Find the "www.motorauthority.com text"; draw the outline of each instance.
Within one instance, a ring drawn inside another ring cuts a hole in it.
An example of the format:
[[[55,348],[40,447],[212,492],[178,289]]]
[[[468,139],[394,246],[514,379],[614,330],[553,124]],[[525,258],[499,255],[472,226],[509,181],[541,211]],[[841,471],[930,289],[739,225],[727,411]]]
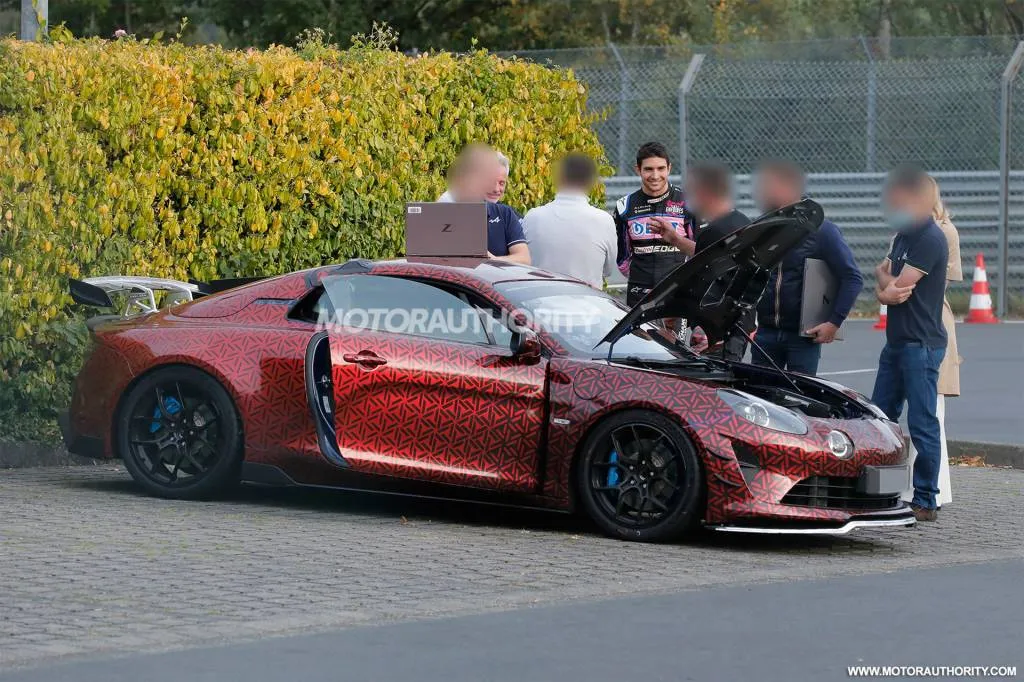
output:
[[[1017,666],[882,666],[860,665],[847,667],[847,673],[849,677],[900,677],[946,678],[956,677],[963,678],[985,677],[996,678],[1011,678],[1017,676]]]

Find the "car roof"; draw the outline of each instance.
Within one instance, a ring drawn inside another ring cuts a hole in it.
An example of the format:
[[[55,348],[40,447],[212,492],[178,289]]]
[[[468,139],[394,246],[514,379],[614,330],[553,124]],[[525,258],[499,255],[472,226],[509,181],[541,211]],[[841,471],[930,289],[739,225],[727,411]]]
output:
[[[412,262],[401,259],[382,261],[372,261],[360,259],[353,259],[332,270],[329,274],[346,274],[350,273],[404,275],[427,277],[436,276],[442,279],[450,279],[451,273],[458,273],[462,279],[473,279],[485,284],[493,285],[501,282],[518,281],[564,281],[579,282],[580,280],[534,267],[495,259],[485,260],[473,266],[459,266],[434,263]]]
[[[403,259],[380,261],[353,259],[341,264],[319,266],[272,277],[201,297],[185,306],[191,311],[182,315],[202,316],[208,307],[224,305],[224,301],[231,299],[236,307],[243,307],[254,298],[296,298],[305,294],[325,277],[340,275],[364,275],[369,274],[414,277],[462,283],[473,288],[484,290],[503,282],[519,281],[582,282],[566,276],[523,265],[496,260],[483,261],[474,266],[464,267],[431,263],[409,262]]]

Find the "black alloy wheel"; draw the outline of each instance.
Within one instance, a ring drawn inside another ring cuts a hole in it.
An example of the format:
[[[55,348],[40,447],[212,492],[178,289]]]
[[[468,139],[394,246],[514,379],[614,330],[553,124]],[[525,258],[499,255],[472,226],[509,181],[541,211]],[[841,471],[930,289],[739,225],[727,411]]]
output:
[[[119,452],[131,476],[152,495],[181,499],[203,499],[223,491],[239,479],[242,458],[241,431],[237,412],[229,395],[216,379],[198,369],[185,366],[170,366],[153,371],[142,379],[128,392],[122,403],[117,431]]]
[[[663,541],[678,538],[698,524],[701,514],[700,506],[704,499],[704,479],[700,460],[689,438],[679,424],[664,415],[644,410],[631,410],[611,416],[591,433],[578,461],[576,477],[579,497],[593,520],[608,534],[624,539],[643,541]]]

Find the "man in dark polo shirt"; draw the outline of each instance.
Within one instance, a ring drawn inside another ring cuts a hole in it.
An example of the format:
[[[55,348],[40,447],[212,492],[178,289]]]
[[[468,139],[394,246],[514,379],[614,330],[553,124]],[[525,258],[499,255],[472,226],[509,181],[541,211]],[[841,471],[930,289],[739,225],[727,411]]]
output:
[[[876,269],[878,301],[888,306],[886,344],[881,352],[872,399],[892,420],[898,421],[905,401],[908,407],[908,424],[911,438],[918,453],[914,463],[912,508],[918,521],[933,521],[937,519],[936,501],[941,454],[940,427],[936,411],[939,368],[945,355],[946,335],[942,322],[948,247],[944,234],[932,218],[932,199],[927,174],[917,166],[900,166],[890,173],[883,191],[887,221],[896,232],[889,255]]]
[[[520,219],[510,207],[504,204],[488,202],[487,207],[488,229],[488,255],[493,258],[502,259],[529,265],[531,261],[529,250]]]

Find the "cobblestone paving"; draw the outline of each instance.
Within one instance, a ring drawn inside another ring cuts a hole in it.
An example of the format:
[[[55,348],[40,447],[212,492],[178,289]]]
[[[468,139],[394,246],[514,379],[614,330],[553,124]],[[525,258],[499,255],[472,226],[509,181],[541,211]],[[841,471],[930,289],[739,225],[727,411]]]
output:
[[[167,501],[142,496],[120,466],[0,471],[0,670],[70,655],[161,650],[341,626],[512,608],[567,599],[595,599],[641,592],[664,592],[713,585],[773,581],[897,570],[915,567],[1024,557],[1024,471],[954,468],[955,504],[943,511],[940,522],[912,529],[865,532],[846,539],[756,537],[709,533],[691,543],[667,546],[633,544],[602,538],[584,521],[558,515],[348,493],[247,488],[225,501],[197,503]]]

